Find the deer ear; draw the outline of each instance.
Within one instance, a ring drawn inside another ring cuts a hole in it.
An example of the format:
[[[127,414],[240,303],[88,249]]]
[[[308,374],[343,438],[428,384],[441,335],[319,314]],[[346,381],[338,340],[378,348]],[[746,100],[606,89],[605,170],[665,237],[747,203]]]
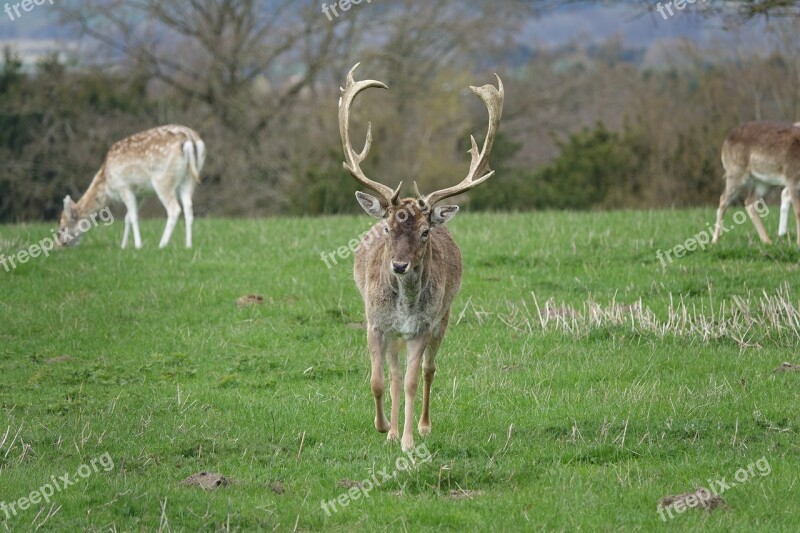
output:
[[[72,218],[73,214],[73,208],[75,205],[75,203],[68,194],[63,201],[63,205],[64,211],[68,218]]]
[[[356,194],[356,198],[363,209],[370,215],[376,218],[383,218],[386,213],[386,209],[383,207],[378,199],[370,195],[358,191]]]
[[[457,214],[459,207],[455,205],[446,205],[440,206],[434,208],[430,218],[431,225],[436,226],[445,224]]]

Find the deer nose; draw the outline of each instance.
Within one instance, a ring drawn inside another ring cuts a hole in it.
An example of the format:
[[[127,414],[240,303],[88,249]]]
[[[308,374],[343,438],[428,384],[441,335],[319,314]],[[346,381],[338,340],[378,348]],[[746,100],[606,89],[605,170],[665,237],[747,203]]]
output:
[[[392,261],[392,267],[394,272],[399,274],[403,274],[407,271],[409,264],[408,262],[402,263]]]

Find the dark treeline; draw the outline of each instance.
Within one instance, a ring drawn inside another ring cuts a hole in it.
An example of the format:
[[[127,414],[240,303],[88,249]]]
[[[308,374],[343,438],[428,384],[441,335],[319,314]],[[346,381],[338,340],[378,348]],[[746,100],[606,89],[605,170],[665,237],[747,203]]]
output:
[[[198,130],[207,143],[208,157],[194,202],[199,215],[246,216],[356,212],[355,183],[343,169],[336,115],[338,88],[352,63],[363,61],[358,77],[385,80],[391,91],[367,91],[356,104],[354,140],[360,145],[367,121],[373,122],[374,144],[364,168],[373,177],[390,185],[416,180],[423,191],[455,183],[466,173],[470,132],[480,140],[486,128],[485,110],[465,87],[493,82],[493,71],[501,75],[506,87],[506,109],[492,161],[498,175],[464,200],[475,210],[592,209],[714,205],[722,189],[719,149],[726,132],[739,122],[756,119],[796,120],[800,115],[800,33],[792,18],[773,21],[758,48],[731,29],[722,43],[701,46],[685,40],[638,50],[615,38],[600,44],[575,43],[556,49],[527,46],[509,38],[532,13],[524,2],[475,2],[470,10],[457,0],[402,0],[389,7],[363,2],[331,20],[316,6],[300,9],[291,2],[275,1],[259,6],[246,0],[169,3],[145,0],[127,8],[87,0],[59,8],[62,24],[85,44],[77,58],[54,54],[33,65],[23,64],[13,49],[6,48],[0,73],[0,222],[56,219],[66,193],[76,198],[84,191],[113,141],[158,124],[181,123]],[[148,205],[160,212],[158,201]]]

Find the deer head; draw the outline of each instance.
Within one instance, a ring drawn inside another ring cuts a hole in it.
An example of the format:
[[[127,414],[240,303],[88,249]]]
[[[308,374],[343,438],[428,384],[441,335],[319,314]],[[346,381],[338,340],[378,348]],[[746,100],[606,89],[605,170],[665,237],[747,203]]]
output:
[[[59,220],[58,230],[58,234],[56,238],[56,246],[77,246],[81,241],[83,234],[80,228],[81,219],[78,206],[68,194],[63,201],[63,210]]]
[[[361,63],[357,63],[349,72],[339,103],[339,125],[345,159],[344,166],[359,183],[377,193],[377,197],[358,191],[356,195],[358,202],[367,213],[374,217],[385,221],[384,230],[389,240],[389,259],[391,270],[397,275],[402,275],[419,268],[428,248],[427,244],[432,228],[443,225],[458,213],[458,205],[435,205],[440,201],[465,192],[489,179],[495,173],[489,167],[489,157],[501,118],[504,98],[503,83],[496,74],[498,86],[469,87],[487,105],[490,125],[481,150],[471,135],[471,162],[468,174],[459,184],[425,195],[421,195],[415,181],[414,186],[415,198],[398,199],[402,182],[394,190],[387,186],[367,178],[359,165],[368,155],[372,143],[371,124],[368,124],[365,145],[358,154],[352,147],[349,129],[350,109],[355,98],[359,93],[370,87],[389,89],[384,83],[374,80],[354,81],[354,72]]]

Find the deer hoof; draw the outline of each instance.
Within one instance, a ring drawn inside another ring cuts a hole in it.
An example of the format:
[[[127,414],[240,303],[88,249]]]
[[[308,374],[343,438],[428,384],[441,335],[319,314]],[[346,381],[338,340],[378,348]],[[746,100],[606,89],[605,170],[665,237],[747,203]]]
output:
[[[431,423],[423,424],[421,421],[418,426],[418,431],[419,435],[424,437],[430,434],[431,430]]]
[[[413,450],[414,448],[414,441],[413,436],[404,436],[401,441],[401,448],[403,452],[407,452]]]
[[[398,440],[399,440],[399,433],[396,429],[394,430],[390,430],[387,436],[387,441],[390,442],[394,442]]]
[[[390,424],[388,420],[384,417],[381,419],[376,417],[375,422],[375,427],[378,432],[385,433],[390,430]]]

